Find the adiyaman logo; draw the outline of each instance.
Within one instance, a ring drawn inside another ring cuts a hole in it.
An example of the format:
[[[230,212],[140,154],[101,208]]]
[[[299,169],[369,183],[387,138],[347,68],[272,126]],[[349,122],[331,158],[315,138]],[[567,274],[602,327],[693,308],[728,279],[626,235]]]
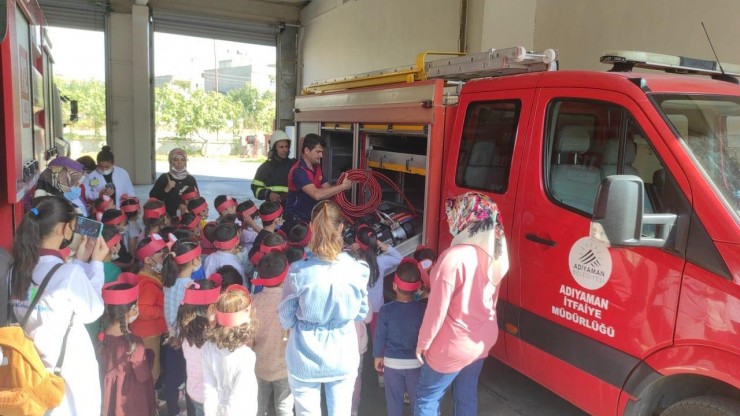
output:
[[[569,254],[569,267],[572,275],[578,284],[587,289],[594,290],[601,288],[606,284],[610,277],[612,269],[612,260],[610,254],[606,245],[595,241],[588,237],[583,237],[574,243]]]

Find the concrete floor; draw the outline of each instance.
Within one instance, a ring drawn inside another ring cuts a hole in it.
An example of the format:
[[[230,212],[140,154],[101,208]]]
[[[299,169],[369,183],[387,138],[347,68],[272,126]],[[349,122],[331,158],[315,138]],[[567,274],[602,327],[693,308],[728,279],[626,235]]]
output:
[[[585,413],[511,368],[492,358],[487,358],[480,377],[478,389],[479,405],[478,415],[484,416],[581,416]],[[188,170],[197,180],[201,194],[212,207],[216,195],[227,194],[232,196],[240,202],[248,198],[256,201],[250,187],[251,179],[259,164],[237,159],[214,160],[208,159],[193,159],[188,162]],[[386,415],[384,392],[378,385],[377,378],[372,366],[371,345],[364,357],[362,392],[359,415],[364,416],[381,416]],[[441,404],[442,415],[452,415],[452,399],[449,391]],[[147,199],[151,185],[135,186],[137,196],[143,201]],[[157,176],[168,169],[167,162],[157,162]],[[210,209],[210,215],[214,220],[217,215],[214,209]],[[411,415],[408,405],[404,414]]]

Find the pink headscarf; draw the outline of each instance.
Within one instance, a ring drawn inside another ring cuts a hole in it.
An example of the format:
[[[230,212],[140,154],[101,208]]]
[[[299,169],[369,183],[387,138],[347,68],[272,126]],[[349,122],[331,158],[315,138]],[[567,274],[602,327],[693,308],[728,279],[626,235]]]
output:
[[[169,152],[168,159],[170,166],[170,170],[169,172],[173,179],[182,180],[186,178],[190,174],[187,170],[187,155],[185,151],[181,148],[174,148]],[[186,166],[183,170],[179,171],[175,170],[173,166],[173,160],[175,156],[182,156],[186,162]]]

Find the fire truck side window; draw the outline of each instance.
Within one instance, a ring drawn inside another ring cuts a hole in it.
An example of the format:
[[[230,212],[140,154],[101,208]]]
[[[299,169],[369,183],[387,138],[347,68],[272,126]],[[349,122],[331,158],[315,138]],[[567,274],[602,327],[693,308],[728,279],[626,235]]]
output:
[[[508,185],[513,151],[520,114],[521,102],[513,100],[508,101],[493,101],[472,103],[467,110],[456,173],[456,184],[461,187],[476,189],[502,194],[506,192]]]
[[[549,154],[545,168],[549,193],[553,200],[587,214],[591,215],[599,185],[604,178],[611,175],[637,175],[645,182],[644,213],[665,212],[661,186],[664,182],[665,169],[647,140],[644,132],[625,109],[610,103],[586,100],[557,100],[550,104],[548,115],[546,150]],[[655,236],[655,226],[645,225],[642,232],[644,236]]]

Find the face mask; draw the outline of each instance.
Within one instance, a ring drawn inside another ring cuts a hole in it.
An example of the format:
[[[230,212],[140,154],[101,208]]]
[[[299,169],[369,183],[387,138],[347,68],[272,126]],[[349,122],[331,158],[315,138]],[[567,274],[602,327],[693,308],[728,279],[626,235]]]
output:
[[[113,169],[111,168],[109,169],[104,170],[100,169],[97,169],[100,174],[104,175],[108,175],[112,173]]]
[[[114,253],[116,254],[111,254],[111,261],[115,261],[119,259],[119,257],[118,253]]]
[[[135,322],[138,317],[139,313],[138,312],[138,308],[136,314],[131,316],[128,318],[128,322],[129,324]]]
[[[129,226],[128,224],[120,229],[119,228],[119,233],[122,234],[126,234],[129,230]]]
[[[59,249],[62,250],[68,247],[69,247],[72,242],[72,238],[74,238],[74,236],[70,239],[65,238],[64,235],[64,230],[63,233],[63,238],[60,244]]]
[[[71,201],[75,201],[79,199],[81,194],[81,189],[78,187],[72,187],[68,192],[64,192],[64,195],[67,200]]]
[[[173,167],[172,166],[172,170],[179,173],[182,173],[186,171],[186,168],[178,169],[177,169]]]
[[[153,265],[153,271],[154,269],[155,273],[159,274],[162,272],[163,264],[161,263],[156,263],[154,267]]]

